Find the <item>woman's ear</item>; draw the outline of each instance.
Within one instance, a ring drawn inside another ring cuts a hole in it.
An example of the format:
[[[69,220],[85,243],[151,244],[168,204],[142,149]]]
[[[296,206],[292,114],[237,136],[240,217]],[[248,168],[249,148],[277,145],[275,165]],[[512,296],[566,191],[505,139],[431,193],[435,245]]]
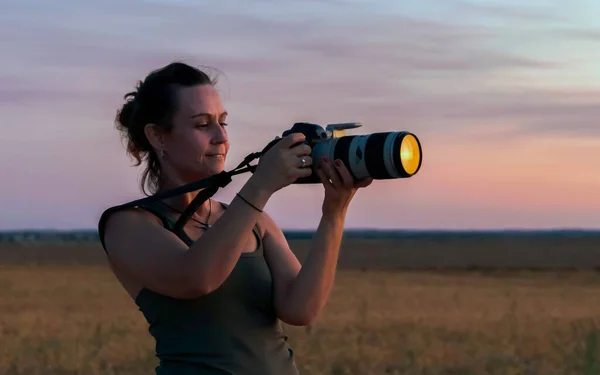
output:
[[[144,126],[144,132],[149,142],[153,148],[159,152],[164,149],[164,135],[156,124],[151,123]]]

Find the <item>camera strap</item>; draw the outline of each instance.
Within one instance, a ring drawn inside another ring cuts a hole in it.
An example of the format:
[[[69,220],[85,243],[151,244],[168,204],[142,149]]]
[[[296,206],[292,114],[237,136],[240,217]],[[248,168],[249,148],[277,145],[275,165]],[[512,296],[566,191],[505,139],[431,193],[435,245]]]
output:
[[[125,208],[136,207],[155,201],[168,198],[197,190],[201,190],[192,201],[178,219],[174,226],[173,231],[179,235],[183,232],[183,228],[187,222],[191,217],[203,203],[217,192],[219,188],[227,186],[232,180],[232,176],[250,171],[253,173],[258,165],[250,165],[250,162],[260,157],[266,150],[249,154],[245,158],[237,167],[229,171],[224,171],[209,177],[175,188],[160,192],[144,198],[139,199],[107,209],[102,215],[99,221],[98,227],[102,242],[104,246],[103,235],[105,221],[107,215],[117,210]]]
[[[195,184],[193,183],[180,187],[182,188],[186,187],[182,192],[176,191],[173,193],[168,194],[168,197],[203,188],[196,196],[180,216],[174,226],[173,231],[177,234],[181,234],[186,223],[204,202],[216,193],[218,189],[227,186],[232,180],[231,176],[250,171],[253,173],[256,168],[256,165],[251,165],[248,163],[261,156],[261,152],[249,154],[236,168],[228,172],[222,172],[197,182],[201,187],[194,188],[194,186],[189,191],[187,187],[191,185]],[[172,189],[171,192],[177,189]],[[164,199],[164,197],[159,199]]]

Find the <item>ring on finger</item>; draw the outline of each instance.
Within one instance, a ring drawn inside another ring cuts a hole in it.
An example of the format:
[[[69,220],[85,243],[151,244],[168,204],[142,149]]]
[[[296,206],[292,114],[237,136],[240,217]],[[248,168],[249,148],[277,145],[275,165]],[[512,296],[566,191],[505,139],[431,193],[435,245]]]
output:
[[[304,168],[306,164],[306,160],[304,156],[302,156],[300,160],[301,160],[301,167]]]

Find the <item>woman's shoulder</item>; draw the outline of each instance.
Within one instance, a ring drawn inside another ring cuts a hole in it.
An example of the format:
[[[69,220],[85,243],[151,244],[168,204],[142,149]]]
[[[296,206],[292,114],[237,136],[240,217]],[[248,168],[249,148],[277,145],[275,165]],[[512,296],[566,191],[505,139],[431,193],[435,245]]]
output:
[[[125,204],[108,207],[103,211],[98,222],[98,232],[102,246],[106,249],[105,244],[105,240],[107,230],[117,230],[126,234],[128,228],[141,225],[153,226],[157,224],[163,225],[164,224],[160,217],[147,208],[136,205],[132,206]]]

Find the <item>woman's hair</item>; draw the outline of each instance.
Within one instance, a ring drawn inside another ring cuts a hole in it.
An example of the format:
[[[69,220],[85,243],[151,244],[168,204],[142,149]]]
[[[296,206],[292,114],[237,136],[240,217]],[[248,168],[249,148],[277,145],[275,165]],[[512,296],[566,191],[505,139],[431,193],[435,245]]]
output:
[[[136,160],[135,166],[139,166],[144,161],[146,165],[141,178],[141,189],[147,195],[146,186],[150,187],[151,192],[155,193],[160,185],[161,173],[158,156],[153,149],[145,134],[144,129],[147,124],[152,123],[159,127],[161,131],[168,133],[172,130],[172,120],[177,108],[178,98],[177,93],[180,88],[206,84],[216,85],[216,81],[211,79],[206,73],[196,68],[181,62],[174,62],[166,66],[151,72],[144,80],[137,83],[136,90],[125,95],[126,102],[117,113],[115,121],[118,129],[127,143],[127,153]]]

